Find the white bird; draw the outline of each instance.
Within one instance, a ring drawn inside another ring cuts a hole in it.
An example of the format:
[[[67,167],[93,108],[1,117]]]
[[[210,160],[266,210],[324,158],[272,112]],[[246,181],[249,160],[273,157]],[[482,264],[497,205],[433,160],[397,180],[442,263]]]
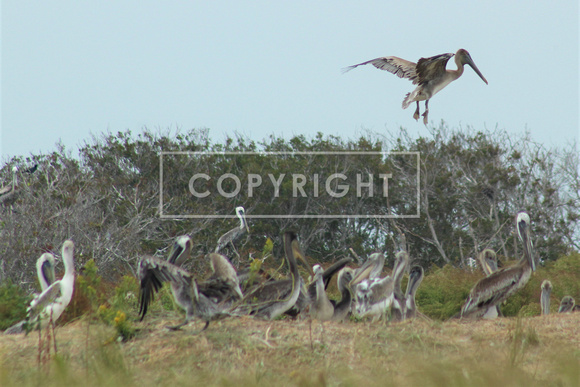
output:
[[[40,294],[32,300],[30,305],[27,310],[27,316],[26,321],[23,327],[27,333],[32,330],[37,328],[44,329],[51,322],[56,322],[70,302],[73,293],[74,287],[75,272],[74,267],[74,244],[70,239],[64,242],[62,249],[62,256],[65,268],[65,273],[62,279],[54,282]],[[50,257],[45,258],[50,261]],[[11,334],[7,330],[6,334]]]
[[[541,308],[541,314],[544,315],[548,315],[550,312],[550,296],[552,289],[552,285],[550,281],[548,280],[544,280],[541,285],[541,296],[540,300]]]
[[[54,256],[50,253],[43,253],[36,263],[37,276],[41,287],[41,291],[45,291],[55,280],[55,260]],[[24,332],[24,326],[27,320],[23,320],[18,323],[8,328],[5,332],[5,334],[16,334]],[[36,293],[35,297],[39,295]]]

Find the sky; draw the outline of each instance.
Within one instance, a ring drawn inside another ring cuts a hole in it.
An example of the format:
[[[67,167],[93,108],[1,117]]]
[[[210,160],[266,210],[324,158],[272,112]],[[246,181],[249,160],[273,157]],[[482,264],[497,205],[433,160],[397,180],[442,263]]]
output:
[[[400,107],[405,94],[414,88],[411,82],[370,66],[361,66],[343,75],[343,67],[383,56],[398,56],[412,61],[465,48],[490,84],[486,85],[468,66],[462,76],[430,100],[430,125],[438,125],[443,119],[451,128],[503,129],[515,135],[529,131],[533,139],[549,146],[560,146],[580,137],[579,114],[579,5],[577,0],[557,2],[501,1],[472,2],[460,1],[370,1],[356,2],[334,1],[125,1],[103,2],[3,0],[1,6],[1,162],[9,157],[52,152],[59,140],[72,151],[97,134],[128,130],[136,134],[143,129],[178,129],[209,128],[212,139],[219,142],[237,132],[257,141],[276,133],[289,138],[298,134],[313,135],[317,132],[354,138],[368,130],[380,133],[404,127],[415,136],[429,136],[426,126],[412,118],[414,106],[404,110]],[[452,59],[447,68],[456,69]]]

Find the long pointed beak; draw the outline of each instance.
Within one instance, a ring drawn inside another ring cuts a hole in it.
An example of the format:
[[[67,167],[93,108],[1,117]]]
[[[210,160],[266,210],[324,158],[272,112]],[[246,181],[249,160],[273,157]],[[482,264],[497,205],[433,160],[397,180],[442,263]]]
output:
[[[470,58],[467,62],[468,66],[469,64],[470,66],[485,83],[488,84],[488,82],[486,79],[475,64]]]

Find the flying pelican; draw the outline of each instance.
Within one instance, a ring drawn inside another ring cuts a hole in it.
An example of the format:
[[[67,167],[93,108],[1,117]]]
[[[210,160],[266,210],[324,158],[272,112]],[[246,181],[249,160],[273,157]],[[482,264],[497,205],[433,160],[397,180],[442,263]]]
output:
[[[465,64],[471,66],[484,82],[488,84],[485,78],[474,63],[469,53],[463,49],[459,49],[456,54],[450,53],[442,54],[427,58],[420,58],[417,64],[394,56],[382,57],[347,67],[342,71],[346,72],[362,65],[371,64],[379,69],[388,71],[396,75],[401,78],[406,78],[412,81],[413,84],[418,84],[417,88],[412,92],[407,94],[402,104],[404,110],[413,102],[417,102],[417,107],[414,113],[413,118],[418,121],[420,113],[419,101],[425,101],[425,111],[423,114],[423,121],[426,126],[428,122],[428,102],[434,95],[463,74]],[[455,55],[456,70],[447,70],[446,65],[450,58]]]
[[[399,262],[398,264],[403,266],[401,270],[396,273],[397,275],[394,279],[393,302],[391,312],[391,319],[394,321],[402,321],[405,319],[406,311],[406,298],[404,294],[401,289],[401,284],[402,278],[404,274],[408,269],[409,265],[409,257],[407,251],[399,251],[396,255],[396,261]]]
[[[541,314],[544,315],[548,315],[550,312],[550,296],[552,289],[552,285],[550,281],[548,280],[544,280],[541,285],[541,296],[540,300],[541,308]]]
[[[561,301],[558,313],[563,313],[572,312],[576,310],[575,305],[575,301],[573,297],[569,296],[564,296]]]
[[[327,321],[333,318],[334,312],[334,307],[328,298],[326,293],[324,284],[322,276],[324,271],[320,265],[314,265],[313,269],[314,275],[313,283],[315,286],[316,295],[310,307],[310,312],[312,317],[321,321]]]
[[[24,329],[27,333],[36,328],[43,329],[50,323],[54,323],[61,315],[70,302],[73,293],[75,273],[74,268],[74,245],[72,241],[68,240],[64,242],[62,249],[62,256],[65,268],[65,273],[62,279],[54,282],[41,293],[32,300],[27,310],[27,316],[24,324],[18,329],[13,326],[4,333],[9,334],[20,333]],[[50,260],[49,256],[44,258]]]
[[[42,292],[46,290],[55,280],[55,259],[53,254],[47,253],[43,253],[36,263],[37,275],[41,288]],[[26,320],[23,320],[18,323],[12,326],[5,331],[5,334],[15,334],[23,332],[25,327]],[[35,297],[39,295],[36,293]]]
[[[516,225],[518,236],[523,244],[524,256],[517,264],[497,271],[490,275],[478,281],[472,289],[468,298],[461,311],[461,317],[482,317],[490,306],[498,305],[524,286],[528,281],[533,271],[535,271],[535,263],[533,255],[533,246],[530,234],[530,220],[529,216],[524,210],[517,214],[516,221]]]
[[[332,317],[332,321],[342,322],[346,319],[351,310],[352,295],[348,284],[352,281],[354,274],[354,270],[348,267],[344,267],[338,274],[337,281],[337,286],[341,293],[341,301],[334,303],[334,312]]]
[[[249,227],[246,220],[245,215],[245,211],[243,207],[240,206],[235,208],[236,214],[240,221],[240,226],[232,229],[221,236],[218,240],[217,245],[214,251],[216,254],[228,244],[231,244],[239,260],[239,255],[236,250],[233,242],[246,232],[250,233],[249,232]]]
[[[296,232],[289,231],[284,233],[284,243],[286,259],[290,273],[290,280],[285,280],[273,281],[264,283],[247,292],[244,297],[245,304],[241,304],[233,311],[238,314],[251,314],[255,317],[272,320],[284,313],[294,306],[298,299],[303,282],[299,274],[296,259],[297,256],[303,259],[304,255],[298,242]]]
[[[9,202],[14,198],[17,192],[18,187],[17,176],[18,167],[14,166],[12,169],[13,175],[12,180],[12,184],[4,187],[0,188],[0,203]]]
[[[176,330],[187,324],[197,317],[204,321],[205,325],[199,332],[206,330],[211,321],[227,315],[223,308],[207,296],[199,291],[197,283],[191,274],[180,267],[190,256],[193,243],[189,236],[180,236],[175,242],[169,257],[167,261],[151,256],[144,256],[139,260],[138,269],[138,274],[140,282],[139,307],[140,320],[143,320],[153,299],[155,294],[162,286],[162,282],[170,282],[173,295],[177,304],[187,312],[183,323],[173,326],[167,326],[168,329]]]
[[[496,272],[498,268],[497,257],[496,253],[491,249],[485,249],[478,255],[478,259],[486,276],[490,276],[492,273]],[[485,319],[493,319],[498,317],[501,313],[499,309],[499,305],[494,305],[496,306],[488,308],[482,317]]]
[[[405,318],[412,318],[416,317],[417,311],[416,312],[415,295],[416,291],[422,280],[424,275],[423,267],[415,265],[410,269],[409,279],[405,295],[406,301],[406,311]]]

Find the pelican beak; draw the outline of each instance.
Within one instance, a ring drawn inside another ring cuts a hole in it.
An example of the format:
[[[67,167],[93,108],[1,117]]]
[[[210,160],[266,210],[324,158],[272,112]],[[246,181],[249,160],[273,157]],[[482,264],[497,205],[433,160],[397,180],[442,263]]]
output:
[[[488,81],[486,79],[475,64],[470,56],[467,56],[466,60],[466,64],[468,64],[487,85],[488,83]]]
[[[530,260],[530,264],[532,271],[536,271],[535,260],[533,254],[533,245],[529,233],[529,227],[526,221],[520,221],[518,225],[519,231],[522,239],[525,257]]]
[[[302,251],[300,246],[297,240],[294,240],[292,244],[292,248],[294,257],[300,261],[307,269],[311,277],[314,278],[314,273],[311,266],[308,262],[305,256]]]
[[[358,273],[350,282],[350,286],[354,286],[366,279],[367,279],[374,266],[375,262],[374,260],[367,259],[367,261],[358,269]]]

